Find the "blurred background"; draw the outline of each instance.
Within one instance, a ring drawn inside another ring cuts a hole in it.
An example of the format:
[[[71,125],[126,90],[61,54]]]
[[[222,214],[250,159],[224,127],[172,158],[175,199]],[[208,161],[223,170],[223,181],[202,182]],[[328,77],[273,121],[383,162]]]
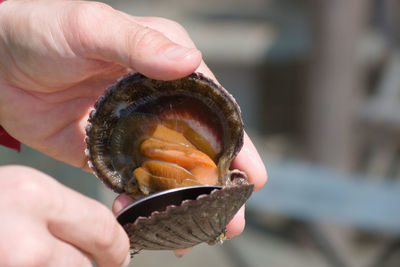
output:
[[[247,227],[242,235],[219,246],[200,245],[179,260],[170,252],[144,252],[134,257],[131,266],[170,266],[297,267],[309,266],[368,267],[400,267],[400,113],[400,55],[399,44],[400,22],[400,2],[396,0],[241,0],[110,0],[104,1],[115,8],[137,16],[159,16],[175,20],[184,26],[203,54],[205,60],[221,84],[233,94],[241,106],[247,130],[257,146],[269,172],[269,180],[265,188],[253,194],[247,206]],[[18,163],[35,167],[55,177],[65,184],[110,206],[115,195],[98,182],[94,176],[51,159],[27,147],[20,154],[0,146],[0,164]]]

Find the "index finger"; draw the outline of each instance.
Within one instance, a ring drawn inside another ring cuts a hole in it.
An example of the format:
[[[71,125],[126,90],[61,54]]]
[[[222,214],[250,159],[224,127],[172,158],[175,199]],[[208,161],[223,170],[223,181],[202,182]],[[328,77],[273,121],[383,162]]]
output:
[[[110,210],[98,202],[70,189],[66,187],[62,186],[61,190],[57,190],[56,212],[49,212],[48,227],[49,231],[55,236],[62,240],[71,244],[90,255],[98,266],[118,266],[124,263],[129,251],[129,240],[124,230],[119,224]]]

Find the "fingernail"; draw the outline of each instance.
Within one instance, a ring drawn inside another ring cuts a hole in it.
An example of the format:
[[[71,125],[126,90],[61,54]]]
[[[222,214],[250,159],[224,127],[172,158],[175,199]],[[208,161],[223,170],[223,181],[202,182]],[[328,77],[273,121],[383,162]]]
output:
[[[131,259],[131,255],[129,251],[124,261],[121,265],[121,267],[128,267]]]
[[[197,49],[184,47],[182,46],[173,46],[169,48],[166,50],[165,55],[167,58],[175,60],[176,59],[180,59],[185,57],[198,51]]]

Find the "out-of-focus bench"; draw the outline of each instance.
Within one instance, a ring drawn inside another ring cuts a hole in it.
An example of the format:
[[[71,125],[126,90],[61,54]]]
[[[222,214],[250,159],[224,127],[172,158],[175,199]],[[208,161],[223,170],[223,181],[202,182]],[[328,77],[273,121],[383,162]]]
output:
[[[335,246],[329,236],[317,225],[324,223],[344,225],[374,233],[390,234],[393,238],[383,244],[383,248],[378,256],[371,259],[373,267],[391,266],[386,264],[400,247],[399,237],[400,233],[400,181],[374,178],[359,175],[340,173],[334,170],[297,162],[269,162],[268,166],[269,180],[266,186],[258,192],[254,193],[248,202],[247,207],[255,217],[263,217],[273,214],[278,214],[290,219],[295,219],[301,223],[299,230],[306,231],[306,233],[329,264],[336,267],[348,267],[349,260]],[[260,225],[264,229],[266,225]]]
[[[340,173],[330,169],[306,164],[292,162],[268,163],[269,179],[267,185],[261,190],[253,194],[248,203],[248,208],[260,212],[273,212],[304,220],[316,222],[326,222],[344,224],[367,230],[400,234],[400,182],[386,179],[369,179],[363,176]]]

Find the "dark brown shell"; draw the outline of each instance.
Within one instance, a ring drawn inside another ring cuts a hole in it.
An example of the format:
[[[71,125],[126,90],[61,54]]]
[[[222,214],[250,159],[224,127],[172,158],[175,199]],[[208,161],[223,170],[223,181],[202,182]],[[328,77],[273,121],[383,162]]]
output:
[[[134,250],[147,249],[174,249],[190,247],[202,242],[212,243],[224,230],[226,225],[249,197],[254,185],[249,185],[245,174],[240,174],[241,179],[234,179],[239,172],[232,173],[229,169],[231,162],[241,149],[243,142],[243,123],[241,118],[240,109],[233,97],[223,88],[201,74],[194,73],[184,78],[173,81],[160,81],[148,78],[140,74],[136,73],[124,77],[106,91],[98,100],[95,105],[95,109],[91,112],[86,131],[87,154],[89,158],[89,163],[98,178],[116,192],[122,193],[128,181],[114,166],[112,156],[116,153],[110,149],[111,137],[115,128],[123,113],[132,106],[160,95],[189,95],[204,102],[207,107],[214,110],[216,119],[220,121],[223,129],[222,133],[224,142],[218,162],[221,184],[224,188],[207,195],[203,195],[195,200],[186,200],[181,205],[168,207],[166,211],[154,212],[151,216],[146,218],[142,217],[124,226],[130,237],[131,245]]]

